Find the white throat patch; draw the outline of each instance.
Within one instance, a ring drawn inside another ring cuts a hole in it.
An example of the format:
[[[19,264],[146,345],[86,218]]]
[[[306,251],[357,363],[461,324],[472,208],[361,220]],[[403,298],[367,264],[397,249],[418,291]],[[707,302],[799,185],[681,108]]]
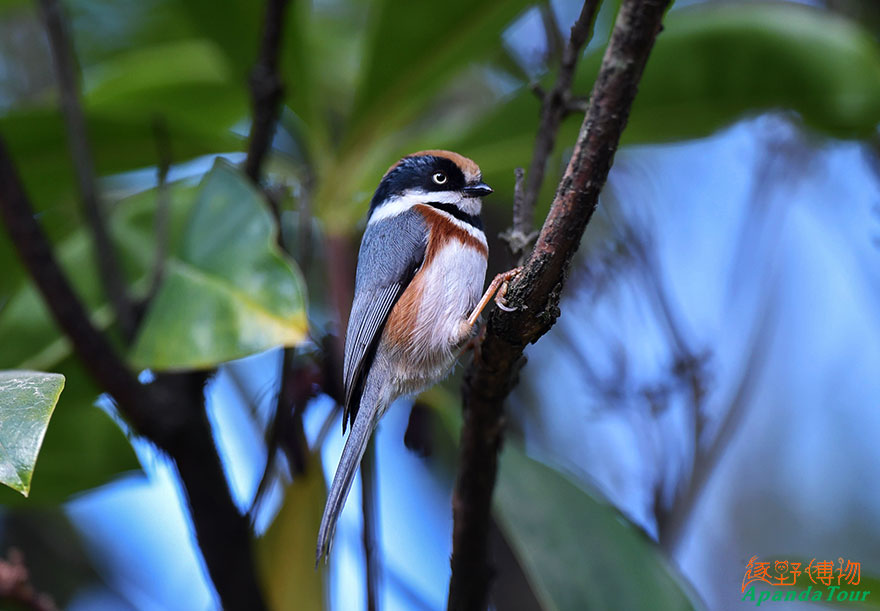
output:
[[[476,216],[481,213],[482,200],[478,197],[465,197],[458,191],[425,191],[421,189],[408,189],[402,195],[390,197],[376,208],[369,220],[369,224],[401,214],[418,204],[439,203],[455,205],[461,209],[465,214]]]

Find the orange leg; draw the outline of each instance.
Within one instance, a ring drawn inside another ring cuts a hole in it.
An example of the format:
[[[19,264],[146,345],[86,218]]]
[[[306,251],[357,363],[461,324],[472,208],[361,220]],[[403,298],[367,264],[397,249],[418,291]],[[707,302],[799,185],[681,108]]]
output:
[[[470,326],[474,325],[477,319],[492,298],[494,297],[496,305],[500,308],[506,311],[514,311],[503,302],[504,296],[506,294],[509,281],[515,277],[522,271],[523,267],[518,267],[508,271],[498,274],[493,280],[467,321]]]

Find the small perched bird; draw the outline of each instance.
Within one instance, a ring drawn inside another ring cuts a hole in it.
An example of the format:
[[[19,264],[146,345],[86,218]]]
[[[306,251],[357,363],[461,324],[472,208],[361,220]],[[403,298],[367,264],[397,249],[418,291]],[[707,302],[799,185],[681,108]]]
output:
[[[476,319],[494,294],[499,307],[504,308],[503,296],[507,283],[520,269],[499,274],[480,299],[486,273],[488,248],[480,217],[483,196],[493,192],[482,180],[480,168],[471,160],[451,151],[427,150],[406,156],[388,169],[373,196],[358,257],[355,292],[346,336],[343,375],[345,394],[343,434],[348,421],[352,426],[329,492],[318,535],[317,562],[328,553],[335,526],[372,433],[382,415],[396,398],[422,391],[446,376],[466,342],[471,338]]]

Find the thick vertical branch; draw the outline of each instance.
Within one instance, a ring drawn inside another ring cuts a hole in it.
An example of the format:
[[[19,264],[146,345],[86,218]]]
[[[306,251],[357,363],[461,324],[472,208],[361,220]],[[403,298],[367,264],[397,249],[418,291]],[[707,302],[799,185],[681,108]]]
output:
[[[128,298],[124,278],[106,225],[98,191],[92,155],[89,143],[84,114],[80,102],[80,91],[73,44],[58,0],[39,0],[47,32],[60,94],[61,107],[67,132],[67,138],[85,218],[93,240],[96,262],[99,268],[103,289],[115,312],[120,329],[126,341],[133,339],[135,329],[135,316],[132,302]]]
[[[517,310],[509,313],[496,310],[490,315],[484,337],[475,353],[474,362],[467,372],[463,390],[464,418],[460,448],[460,461],[453,501],[454,522],[452,568],[448,605],[449,609],[485,609],[491,573],[487,549],[491,503],[503,430],[503,402],[513,385],[523,349],[546,333],[559,315],[558,303],[569,265],[598,202],[599,193],[605,182],[652,46],[661,28],[662,15],[672,0],[625,0],[618,15],[574,150],[535,248],[522,273],[511,284],[507,300]]]

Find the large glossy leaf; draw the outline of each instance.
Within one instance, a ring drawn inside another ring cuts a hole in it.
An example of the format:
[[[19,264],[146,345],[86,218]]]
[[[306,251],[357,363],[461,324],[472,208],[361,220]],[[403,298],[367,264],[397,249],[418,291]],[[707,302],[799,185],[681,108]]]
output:
[[[0,376],[0,482],[27,496],[30,489],[32,476],[49,421],[64,384],[64,376],[57,374],[28,371],[1,371]]]
[[[74,358],[67,358],[57,366],[57,371],[63,373],[66,379],[64,393],[54,413],[40,453],[35,482],[27,501],[11,491],[0,490],[0,505],[55,505],[69,500],[73,495],[105,484],[122,474],[140,471],[140,465],[126,436],[119,426],[109,415],[96,405],[100,391]]]
[[[657,546],[613,507],[581,489],[559,473],[529,458],[511,444],[507,444],[503,453],[495,497],[494,509],[500,525],[529,577],[533,590],[537,593],[546,609],[693,609],[695,605],[686,593],[686,586],[665,559]]]
[[[92,80],[97,82],[88,90],[85,100],[87,109],[96,114],[133,120],[139,117],[160,117],[179,125],[217,131],[221,134],[248,113],[248,104],[245,86],[229,69],[223,55],[215,45],[202,39],[185,39],[133,50],[116,56],[91,69]]]
[[[56,369],[56,364],[70,354],[70,347],[66,339],[62,337],[33,283],[27,283],[5,288],[12,292],[0,294],[4,304],[0,311],[0,343],[4,348],[0,353],[0,368]],[[133,288],[138,287],[149,276],[154,259],[155,243],[153,218],[156,204],[156,191],[148,191],[119,202],[111,216],[110,228],[120,257]],[[103,329],[113,321],[105,299],[94,260],[90,239],[83,228],[79,228],[56,246],[56,256],[81,300],[90,312],[94,323]],[[192,205],[192,186],[175,185],[169,188],[171,228],[172,240],[178,239],[177,235]],[[7,236],[0,234],[0,244],[6,243]],[[13,258],[8,264],[15,265]]]
[[[313,551],[323,509],[323,500],[326,494],[325,483],[319,468],[320,461],[317,455],[310,457],[309,464],[313,466],[304,474],[296,477],[293,483],[287,488],[282,506],[268,530],[258,541],[256,550],[261,579],[271,609],[278,611],[320,610],[325,608],[322,573],[315,568]]]
[[[700,6],[671,13],[648,63],[624,138],[628,141],[658,141],[704,136],[746,114],[778,109],[796,111],[809,126],[834,136],[850,138],[869,136],[880,121],[880,46],[873,36],[855,22],[812,7],[790,3],[750,3],[742,2]],[[586,63],[586,77],[591,78],[599,63],[595,60]]]
[[[181,14],[181,0],[123,0],[108,2],[95,2],[91,0],[66,0],[62,3],[68,17],[75,43],[78,62],[86,74],[94,66],[101,64],[135,48],[146,48],[150,46],[193,37],[197,32]]]
[[[266,4],[252,2],[248,0],[187,0],[180,5],[194,28],[207,38],[215,43],[225,54],[230,66],[238,78],[244,83],[247,76],[256,61],[259,50],[260,36]]]
[[[149,310],[135,345],[132,358],[137,365],[157,369],[180,369],[205,368],[279,345],[294,345],[304,340],[307,326],[305,311],[305,288],[298,269],[281,255],[276,243],[276,227],[260,195],[245,177],[226,162],[218,161],[203,182],[177,256],[169,261],[164,281]]]

